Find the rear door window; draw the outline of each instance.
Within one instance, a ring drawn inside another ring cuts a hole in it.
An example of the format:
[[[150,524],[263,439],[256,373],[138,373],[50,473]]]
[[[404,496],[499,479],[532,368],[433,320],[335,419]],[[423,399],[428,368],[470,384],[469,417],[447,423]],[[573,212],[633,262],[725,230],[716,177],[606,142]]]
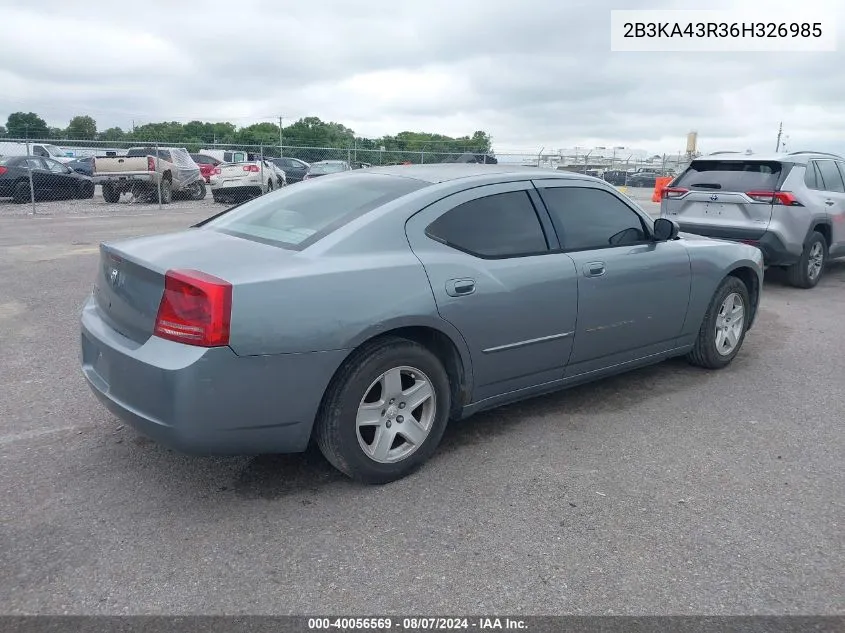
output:
[[[824,191],[845,193],[845,184],[834,160],[819,160],[817,163],[820,175],[824,182]]]
[[[426,233],[430,238],[457,249],[477,256],[492,258],[514,257],[542,253],[548,250],[545,234],[534,207],[526,191],[517,191],[491,195],[466,202],[445,213],[427,227]]]
[[[735,160],[731,161],[707,160],[694,161],[673,186],[694,190],[707,191],[743,192],[756,191],[774,191],[777,187],[782,169],[781,163],[774,161]]]

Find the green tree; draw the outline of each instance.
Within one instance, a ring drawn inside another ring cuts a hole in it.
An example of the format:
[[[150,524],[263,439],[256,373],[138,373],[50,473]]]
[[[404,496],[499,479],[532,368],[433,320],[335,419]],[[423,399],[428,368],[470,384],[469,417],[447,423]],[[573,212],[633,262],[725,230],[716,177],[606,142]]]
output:
[[[100,140],[107,141],[121,141],[125,139],[126,133],[119,127],[113,127],[107,129],[99,135]]]
[[[87,115],[77,115],[71,119],[65,133],[69,139],[86,140],[91,140],[95,139],[97,132],[97,128],[96,121],[91,117]]]
[[[5,126],[0,125],[0,137],[6,136],[6,130]]]
[[[49,133],[49,129],[45,120],[33,112],[16,112],[9,115],[6,125],[8,135],[13,137],[28,138],[43,138],[47,137]]]

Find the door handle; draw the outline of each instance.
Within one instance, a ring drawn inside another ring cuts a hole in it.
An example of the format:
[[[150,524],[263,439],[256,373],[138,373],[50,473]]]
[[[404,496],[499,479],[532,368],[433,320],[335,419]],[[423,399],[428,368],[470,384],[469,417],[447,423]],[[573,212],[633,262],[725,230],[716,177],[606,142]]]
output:
[[[825,200],[825,204],[829,206],[831,206],[835,204],[836,203],[832,200],[828,199],[829,200]]]
[[[585,276],[590,277],[596,277],[604,275],[606,271],[606,267],[604,262],[591,262],[584,265],[583,270]]]
[[[453,279],[446,282],[446,291],[448,295],[454,297],[468,295],[474,293],[475,289],[475,279],[464,278],[462,279]]]

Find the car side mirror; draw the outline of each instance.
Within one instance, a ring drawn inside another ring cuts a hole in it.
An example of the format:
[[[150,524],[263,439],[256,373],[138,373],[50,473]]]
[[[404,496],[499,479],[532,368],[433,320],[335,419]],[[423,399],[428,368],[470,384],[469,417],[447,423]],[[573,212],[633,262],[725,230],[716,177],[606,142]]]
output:
[[[664,218],[657,218],[654,223],[654,239],[657,241],[669,241],[674,239],[678,236],[680,229],[679,225],[675,221]]]

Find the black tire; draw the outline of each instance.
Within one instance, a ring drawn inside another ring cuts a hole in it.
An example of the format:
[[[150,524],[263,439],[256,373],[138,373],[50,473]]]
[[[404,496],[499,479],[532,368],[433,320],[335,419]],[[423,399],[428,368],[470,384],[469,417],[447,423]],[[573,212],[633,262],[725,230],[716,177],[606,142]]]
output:
[[[267,193],[273,192],[274,188],[272,177],[269,181],[268,179],[267,188]]]
[[[82,181],[79,186],[77,195],[78,199],[90,199],[94,197],[95,187],[92,181]]]
[[[160,183],[160,199],[162,204],[170,204],[173,198],[172,181],[168,178],[163,178]],[[155,193],[158,195],[158,192]]]
[[[102,187],[102,194],[105,202],[110,203],[115,203],[119,202],[120,198],[120,193],[114,186],[109,183],[105,183]]]
[[[815,287],[823,277],[828,257],[828,246],[824,236],[817,232],[813,232],[804,247],[801,257],[798,262],[786,269],[787,282],[796,288],[809,289]],[[815,253],[821,254],[821,265],[816,274],[810,273],[810,263],[811,257],[816,258]]]
[[[714,294],[709,305],[701,325],[695,345],[687,356],[687,360],[693,365],[709,369],[720,369],[730,364],[741,349],[746,334],[751,313],[751,303],[748,289],[742,281],[736,277],[728,276],[721,283]],[[729,354],[723,354],[717,349],[716,336],[716,327],[722,305],[732,292],[738,294],[742,301],[744,309],[742,331],[735,346]]]
[[[20,204],[32,201],[31,200],[31,191],[29,181],[20,181],[15,186],[13,192],[13,201]]]
[[[207,192],[205,183],[201,180],[191,184],[189,198],[196,201],[203,200],[206,196]]]
[[[412,473],[431,457],[441,440],[447,424],[451,405],[448,375],[437,357],[425,347],[409,340],[396,337],[385,337],[365,346],[353,353],[341,368],[326,393],[317,418],[314,431],[316,442],[324,456],[334,467],[354,480],[369,484],[385,484],[402,478]],[[370,458],[359,445],[356,421],[359,406],[369,386],[387,370],[407,365],[416,368],[428,377],[435,395],[434,414],[428,434],[416,450],[400,461],[391,463],[380,463]]]

